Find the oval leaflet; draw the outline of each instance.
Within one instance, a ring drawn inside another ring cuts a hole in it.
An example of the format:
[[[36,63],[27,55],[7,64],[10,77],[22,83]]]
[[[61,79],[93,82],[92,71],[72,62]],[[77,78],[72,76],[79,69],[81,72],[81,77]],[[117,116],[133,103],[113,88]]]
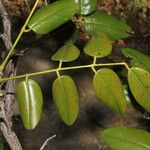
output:
[[[124,38],[129,36],[128,32],[129,33],[131,32],[131,28],[128,25],[112,16],[102,12],[95,12],[95,13],[89,16],[85,17],[84,18],[84,31],[90,34],[90,35],[94,35],[98,33],[99,32],[101,32],[106,33],[111,40],[115,40]]]
[[[62,47],[52,56],[52,60],[56,61],[69,62],[74,60],[78,58],[80,54],[80,52],[78,48],[72,43],[68,43],[66,44]]]
[[[94,57],[101,58],[106,56],[110,54],[112,50],[112,43],[111,41],[106,34],[102,33],[99,33],[93,36],[92,37],[87,43],[84,48],[84,52],[88,55]]]
[[[150,149],[150,133],[147,132],[143,130],[139,129],[123,127],[112,127],[114,128],[110,128],[103,131],[101,136],[104,141],[108,144],[111,149],[116,150],[148,150]]]
[[[123,89],[123,87],[119,78],[117,74],[113,71],[109,69],[105,68],[98,70],[93,79],[93,83],[94,89],[98,98],[107,105],[114,111],[121,114],[125,112],[127,104],[126,105],[126,100],[125,95]]]
[[[17,87],[17,100],[20,112],[21,117],[23,121],[25,128],[30,129],[34,129],[38,123],[40,119],[42,111],[43,101],[42,91],[41,90],[39,86],[34,80],[26,79],[26,80],[20,83]]]
[[[133,94],[136,100],[143,108],[149,112],[150,112],[150,73],[140,68],[134,67],[135,68],[131,68],[128,73],[128,81],[131,91]]]
[[[74,123],[78,115],[79,111],[79,98],[76,86],[72,78],[68,76],[64,75],[65,76],[61,76],[54,81],[52,87],[52,92],[55,105],[60,117],[66,124],[70,126],[71,125]]]
[[[75,4],[74,0],[60,0],[46,6],[44,6],[35,12],[35,13],[31,18],[28,24],[28,27],[38,34],[45,34],[55,29],[66,22],[70,19],[71,19],[74,14],[75,14],[76,10],[76,2]]]

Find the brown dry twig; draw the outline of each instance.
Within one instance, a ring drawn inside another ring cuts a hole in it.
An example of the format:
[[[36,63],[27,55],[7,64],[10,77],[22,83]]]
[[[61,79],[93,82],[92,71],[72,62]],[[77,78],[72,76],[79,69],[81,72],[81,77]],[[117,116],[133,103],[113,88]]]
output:
[[[3,40],[5,44],[7,50],[9,50],[10,49],[12,45],[11,38],[11,22],[6,11],[4,6],[3,5],[1,0],[0,2],[0,13],[2,20],[3,24],[4,32],[3,34],[0,34],[0,36]]]
[[[9,80],[4,86],[2,91],[2,85],[0,86],[1,90],[0,95],[0,117],[2,120],[0,123],[0,128],[7,142],[12,150],[22,150],[22,148],[17,136],[13,131],[12,128],[12,124],[11,119],[13,114],[12,111],[12,104],[13,104],[15,99],[14,94],[14,87],[15,85],[14,80]],[[0,0],[0,13],[2,20],[4,29],[4,33],[0,35],[0,36],[3,40],[6,46],[6,50],[8,51],[11,47],[12,46],[11,37],[11,22],[5,9],[5,8]],[[15,67],[12,60],[10,60],[4,72],[1,72],[0,76],[2,77],[3,75],[8,77],[14,75],[15,75]],[[6,92],[1,92],[4,91]]]
[[[57,136],[55,135],[52,136],[47,139],[46,140],[41,147],[40,150],[44,150],[44,149],[50,140],[51,140]]]

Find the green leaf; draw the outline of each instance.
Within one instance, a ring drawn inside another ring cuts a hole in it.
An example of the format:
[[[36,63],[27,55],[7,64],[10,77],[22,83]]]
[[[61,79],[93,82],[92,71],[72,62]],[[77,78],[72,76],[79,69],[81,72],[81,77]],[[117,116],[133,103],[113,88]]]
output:
[[[102,33],[97,33],[99,34],[94,35],[88,42],[84,48],[84,51],[87,55],[95,57],[100,58],[104,57],[110,54],[112,50],[112,43],[106,34]]]
[[[74,123],[78,115],[79,111],[79,98],[76,86],[72,78],[68,76],[65,75],[58,78],[53,82],[52,91],[54,102],[56,106],[56,110],[57,109],[59,114],[61,118],[66,124],[70,126],[71,125]]]
[[[112,150],[150,150],[150,134],[147,132],[143,130],[139,129],[130,128],[124,127],[113,127],[115,128],[110,128],[103,131],[101,136],[103,140],[107,143]]]
[[[76,10],[76,2],[75,4],[74,0],[60,0],[48,5],[43,7],[35,12],[35,13],[30,20],[28,24],[29,28],[30,28],[35,32],[38,34],[45,34],[55,29],[66,22],[70,19],[71,19],[74,14],[75,14]]]
[[[74,61],[75,60],[79,57],[80,53],[79,49],[71,43],[68,43],[62,47],[52,56],[52,60],[56,61],[60,61],[67,62]]]
[[[80,15],[88,15],[95,11],[96,9],[97,4],[97,0],[76,0],[78,5],[77,6],[77,14]]]
[[[127,48],[122,50],[123,54],[127,57],[133,58],[130,63],[131,66],[133,67],[137,67],[142,68],[150,72],[150,57],[143,54],[133,49]]]
[[[138,68],[134,67],[136,68],[131,68],[128,73],[128,80],[131,91],[133,94],[136,100],[143,108],[149,112],[150,112],[150,73],[140,68]]]
[[[106,33],[109,37],[110,39],[115,40],[127,37],[129,36],[128,33],[129,32],[131,32],[131,28],[126,24],[124,22],[120,21],[115,18],[114,17],[102,12],[95,12],[95,13],[89,16],[85,17],[84,18],[85,21],[84,26],[84,30],[90,34],[91,35],[97,34],[98,32],[102,32]]]
[[[34,129],[38,123],[40,119],[42,110],[43,100],[42,92],[38,84],[33,80],[28,79],[20,83],[17,87],[17,99],[20,112],[21,117],[23,121],[25,128],[30,129]]]
[[[119,78],[115,72],[109,69],[105,68],[101,69],[95,74],[95,75],[93,79],[93,83],[96,94],[99,99],[107,105],[114,111],[117,113],[124,113],[126,109],[126,102],[125,95],[123,91],[123,87]]]

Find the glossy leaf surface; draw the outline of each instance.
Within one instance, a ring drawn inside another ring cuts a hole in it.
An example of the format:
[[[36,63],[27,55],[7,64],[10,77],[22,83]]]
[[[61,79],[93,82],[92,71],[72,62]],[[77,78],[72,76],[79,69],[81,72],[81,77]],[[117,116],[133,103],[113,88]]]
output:
[[[131,91],[133,94],[136,100],[143,108],[149,112],[150,112],[150,73],[140,68],[133,68],[129,70],[128,75],[128,80]]]
[[[137,67],[142,68],[150,72],[150,57],[139,52],[133,49],[127,48],[122,50],[123,54],[127,57],[133,58],[130,63],[131,66],[133,67]]]
[[[52,60],[58,61],[69,62],[75,60],[79,57],[80,53],[79,49],[74,45],[72,43],[68,43],[62,47],[52,56]]]
[[[97,0],[76,0],[77,2],[77,14],[80,15],[88,15],[95,11],[96,9],[97,4]]]
[[[30,20],[28,24],[29,28],[30,28],[35,32],[38,34],[45,34],[55,29],[66,22],[70,19],[72,18],[72,17],[75,13],[76,9],[76,5],[74,1],[75,0],[60,0],[48,5],[43,7],[36,11],[35,13]]]
[[[115,72],[109,69],[105,68],[101,69],[95,74],[95,75],[93,79],[93,83],[96,94],[99,99],[107,105],[114,111],[117,113],[124,113],[126,109],[126,100],[122,85],[119,78]]]
[[[25,128],[30,129],[34,129],[38,123],[40,119],[42,110],[43,100],[42,92],[38,84],[33,80],[28,79],[20,83],[17,87],[17,99],[20,112],[21,117],[23,121]]]
[[[84,51],[87,55],[95,57],[100,58],[104,57],[110,54],[112,50],[112,43],[106,34],[102,33],[99,33],[95,35],[89,40],[84,49]]]
[[[57,112],[58,110],[59,115],[64,122],[68,125],[70,126],[71,125],[74,123],[78,115],[79,111],[79,98],[76,86],[72,78],[68,76],[65,75],[58,78],[53,82],[52,90],[54,102],[56,106]]]
[[[110,39],[115,40],[123,38],[128,37],[128,32],[131,32],[131,30],[129,26],[123,22],[118,20],[115,18],[114,17],[102,12],[95,12],[95,13],[89,16],[85,17],[84,16],[85,21],[84,26],[84,30],[90,34],[91,35],[97,34],[98,32],[102,32],[107,34],[108,35]]]
[[[101,136],[103,140],[107,143],[112,150],[150,150],[150,133],[147,132],[143,130],[139,129],[123,127],[113,127],[115,128],[110,128],[103,131]]]

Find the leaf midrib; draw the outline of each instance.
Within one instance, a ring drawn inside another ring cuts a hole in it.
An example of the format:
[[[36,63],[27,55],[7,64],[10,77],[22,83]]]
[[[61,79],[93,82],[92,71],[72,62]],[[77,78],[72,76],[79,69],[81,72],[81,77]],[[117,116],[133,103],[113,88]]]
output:
[[[60,6],[59,10],[56,10],[52,13],[51,13],[40,19],[32,25],[31,26],[33,29],[35,25],[36,26],[40,24],[40,22],[44,22],[43,21],[51,16],[52,16],[56,13],[62,12],[61,11],[65,8],[67,7],[65,6],[61,7]]]
[[[62,91],[64,99],[66,99],[67,113],[67,114],[69,121],[69,125],[70,123],[70,114],[68,110],[70,110],[69,107],[69,102],[68,104],[69,100],[69,97],[68,99],[67,93],[65,89],[65,87],[63,81],[63,77],[59,79],[62,87],[63,93]]]
[[[120,28],[114,28],[116,27],[111,28],[113,27],[109,25],[101,22],[97,22],[91,21],[93,22],[88,21],[88,19],[85,20],[87,20],[86,23],[86,24],[90,24],[103,25],[109,28],[115,30],[113,29],[117,30],[121,30],[120,31],[124,30],[124,32],[129,30],[130,29]]]
[[[149,94],[149,98],[150,97],[149,93],[147,91],[147,90],[141,81],[131,69],[131,73],[136,77],[134,78],[139,79],[136,81],[140,81],[139,82],[142,86],[143,88],[144,86],[144,91],[146,91],[147,97]]]
[[[117,104],[117,107],[120,113],[122,113],[122,112],[117,101],[116,101],[116,98],[114,96],[111,89],[109,88],[111,90],[109,91],[112,96],[116,104]],[[106,87],[106,89],[108,89],[107,87],[109,87],[108,83],[100,76],[100,74],[97,72],[98,76],[101,78],[104,83],[104,85]],[[108,90],[107,90],[108,91]]]
[[[65,58],[68,51],[72,51],[70,49],[68,50],[65,46],[65,49],[61,59],[63,60],[61,61],[69,61],[69,60]]]
[[[32,112],[30,108],[31,108],[31,100],[30,87],[29,83],[30,84],[29,82],[31,81],[27,80],[26,81],[27,89],[28,101],[29,99],[28,104],[29,107],[28,110],[29,117],[28,115],[29,119],[28,117],[29,120],[28,121],[29,129],[31,126],[31,122],[32,118],[31,120],[32,116]]]

